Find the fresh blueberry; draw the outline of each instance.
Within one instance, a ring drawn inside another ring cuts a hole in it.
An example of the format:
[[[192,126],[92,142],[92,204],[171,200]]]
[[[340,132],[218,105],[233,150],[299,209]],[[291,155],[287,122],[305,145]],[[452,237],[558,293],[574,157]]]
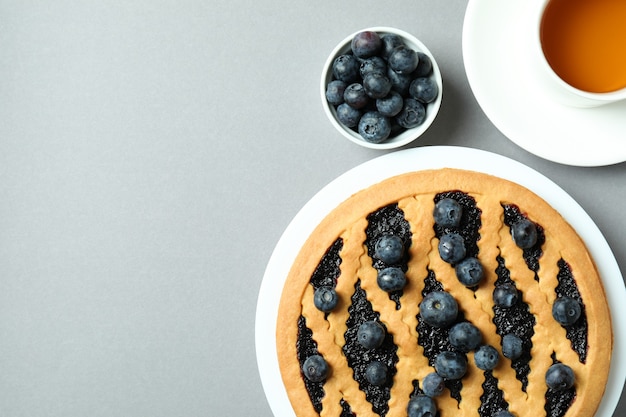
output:
[[[552,310],[552,314],[555,320],[563,326],[569,326],[575,323],[579,318],[581,314],[581,306],[578,300],[570,297],[561,297],[556,299],[553,305]]]
[[[483,279],[484,275],[484,271],[482,266],[480,262],[474,257],[467,257],[456,265],[455,271],[458,279],[461,283],[467,287],[474,287]]]
[[[495,417],[515,417],[513,414],[506,410],[502,410],[497,412],[492,416]]]
[[[331,80],[326,87],[326,99],[330,104],[334,106],[338,106],[339,104],[343,103],[343,93],[346,88],[346,83],[340,80]]]
[[[452,346],[462,352],[468,352],[477,348],[480,344],[482,340],[482,335],[479,329],[469,322],[460,322],[451,327],[448,334],[449,341]]]
[[[536,244],[537,240],[537,232],[536,225],[531,221],[525,218],[518,221],[511,226],[512,237],[517,246],[523,249],[527,249],[532,247]]]
[[[385,328],[379,322],[375,321],[366,321],[360,325],[357,331],[357,340],[360,345],[367,349],[375,349],[379,347],[383,342],[386,334]]]
[[[333,62],[332,69],[334,78],[342,81],[348,84],[358,81],[359,77],[359,73],[360,65],[359,61],[353,55],[346,54],[338,56]]]
[[[444,291],[434,291],[426,295],[419,306],[422,320],[431,326],[443,328],[450,326],[456,319],[458,314],[458,304],[452,295]]]
[[[390,119],[382,115],[376,111],[371,111],[364,114],[361,118],[358,125],[358,131],[362,138],[368,142],[375,143],[380,143],[386,140],[389,136],[391,132],[391,124]]]
[[[363,60],[360,65],[360,74],[362,78],[369,73],[376,72],[383,74],[387,74],[387,65],[383,58],[379,56],[373,56]]]
[[[349,128],[356,127],[362,115],[362,111],[353,107],[346,103],[343,103],[336,107],[337,118],[342,124]]]
[[[360,109],[366,106],[370,101],[370,99],[365,90],[362,84],[358,83],[352,83],[347,86],[344,91],[344,100],[347,104],[356,109]]]
[[[391,117],[395,116],[402,110],[403,104],[403,98],[397,91],[391,91],[386,97],[380,98],[376,100],[376,107],[379,112],[384,116]]]
[[[335,106],[340,104],[344,101],[343,97],[344,91],[346,87],[346,83],[340,80],[334,80],[328,83],[325,95],[327,100],[330,104]]]
[[[515,334],[510,333],[503,336],[502,343],[502,352],[504,356],[512,360],[519,358],[522,354],[522,340]]]
[[[390,135],[390,137],[395,137],[400,134],[401,134],[407,130],[395,122],[395,118],[391,118],[392,122],[392,131]]]
[[[492,346],[488,345],[484,345],[479,347],[474,354],[474,360],[477,367],[483,370],[490,370],[494,369],[497,365],[499,361],[499,354],[497,350]]]
[[[404,44],[404,43],[401,37],[395,34],[385,34],[381,36],[381,42],[382,44],[380,53],[381,57],[387,60],[392,51],[397,47]]]
[[[496,287],[493,292],[493,300],[496,305],[503,308],[510,308],[518,303],[519,297],[519,293],[517,289],[513,284],[505,283]]]
[[[450,264],[455,264],[465,258],[466,254],[466,250],[463,237],[457,233],[448,233],[441,236],[438,248],[441,259]]]
[[[391,82],[392,86],[392,90],[397,92],[404,97],[409,96],[409,89],[412,79],[411,75],[407,74],[400,74],[396,72],[389,67],[387,70],[387,76]]]
[[[404,252],[404,245],[402,239],[396,235],[386,234],[380,237],[376,242],[374,250],[374,257],[389,265],[397,263],[403,258]]]
[[[436,405],[434,401],[431,397],[424,395],[416,395],[409,400],[407,407],[407,417],[437,417],[437,410]]]
[[[417,100],[423,103],[431,103],[437,98],[439,91],[438,87],[434,79],[427,77],[420,77],[413,80],[410,85],[409,90],[410,95]]]
[[[379,271],[377,277],[377,282],[379,287],[384,291],[388,292],[392,292],[401,290],[405,287],[406,283],[406,277],[404,272],[400,268],[394,267],[388,267]]]
[[[463,211],[462,206],[455,200],[451,198],[443,198],[436,203],[433,212],[434,222],[441,227],[458,227],[460,223]]]
[[[386,365],[382,362],[378,361],[374,361],[369,363],[365,371],[365,376],[368,382],[373,385],[378,386],[383,385],[387,381],[388,369]]]
[[[433,66],[431,60],[429,56],[422,52],[417,52],[418,56],[418,66],[412,76],[419,77],[425,77],[429,75],[432,71]]]
[[[561,391],[566,390],[570,388],[574,385],[575,381],[575,376],[573,371],[570,367],[562,363],[558,363],[551,366],[546,373],[545,380],[548,387],[554,390]]]
[[[380,52],[382,45],[380,37],[377,32],[369,31],[363,31],[356,34],[351,41],[351,49],[354,55],[359,58],[367,58],[376,55]]]
[[[422,389],[424,392],[424,394],[432,398],[441,395],[445,387],[444,380],[440,375],[435,372],[432,372],[425,377],[422,382]]]
[[[416,51],[404,45],[400,45],[392,50],[388,58],[388,65],[396,72],[404,74],[410,74],[417,68],[419,59]]]
[[[416,127],[420,125],[425,121],[426,117],[426,109],[423,104],[418,101],[414,99],[409,97],[404,100],[404,104],[402,110],[398,114],[395,119],[398,124],[403,127],[408,129]]]
[[[463,377],[467,371],[467,360],[464,354],[452,351],[443,351],[436,356],[434,363],[435,370],[443,379],[459,379]]]
[[[363,86],[366,93],[372,98],[377,99],[385,97],[391,90],[392,85],[390,80],[383,73],[377,72],[370,72],[364,76],[363,81]]]
[[[333,310],[336,306],[338,302],[338,296],[336,291],[333,287],[325,286],[323,287],[319,287],[314,293],[314,306],[321,311],[325,312],[329,312]]]
[[[313,355],[308,357],[305,361],[303,365],[302,370],[304,374],[307,379],[313,382],[318,382],[323,381],[327,377],[329,372],[329,368],[327,363],[322,356],[318,355]]]

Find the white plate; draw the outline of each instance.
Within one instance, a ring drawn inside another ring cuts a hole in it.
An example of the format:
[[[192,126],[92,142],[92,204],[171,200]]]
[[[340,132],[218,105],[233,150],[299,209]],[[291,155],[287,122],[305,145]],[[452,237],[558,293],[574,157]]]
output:
[[[519,52],[524,49],[523,31],[519,29],[521,17],[528,9],[530,0],[469,0],[464,21],[462,45],[465,68],[471,88],[479,104],[487,116],[497,128],[513,142],[530,152],[545,159],[564,164],[579,166],[602,166],[626,161],[626,101],[620,103],[588,109],[569,107],[550,100],[532,79],[533,71],[527,70],[524,54]]]
[[[369,161],[350,170],[333,181],[316,194],[301,210],[288,226],[278,242],[267,266],[260,289],[256,313],[255,334],[257,361],[263,386],[272,411],[276,417],[295,417],[280,375],[276,351],[275,333],[279,300],[285,280],[293,261],[306,239],[321,220],[340,203],[356,192],[390,177],[411,171],[449,167],[483,172],[513,181],[532,190],[561,213],[584,240],[597,264],[602,276],[613,318],[626,317],[626,290],[618,265],[608,244],[595,224],[579,204],[562,189],[543,175],[520,163],[499,155],[479,150],[459,147],[422,147],[390,153]],[[626,352],[626,320],[613,320],[615,340],[607,390],[596,417],[611,417],[618,402],[626,377],[626,357],[620,353]]]

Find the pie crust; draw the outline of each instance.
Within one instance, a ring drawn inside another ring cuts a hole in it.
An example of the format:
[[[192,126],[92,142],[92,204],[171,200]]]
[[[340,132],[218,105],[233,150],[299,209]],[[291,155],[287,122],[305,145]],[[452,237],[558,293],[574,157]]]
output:
[[[535,320],[527,384],[524,390],[511,365],[511,360],[501,356],[498,366],[492,371],[510,412],[517,416],[546,416],[546,371],[554,362],[554,356],[572,368],[576,378],[574,398],[564,417],[593,417],[603,395],[607,381],[613,341],[610,315],[602,284],[593,260],[580,237],[558,212],[533,192],[513,182],[478,172],[446,168],[407,173],[390,178],[354,194],[329,213],[308,238],[293,263],[281,295],[276,332],[279,367],[292,407],[298,417],[340,417],[344,400],[355,415],[376,415],[356,380],[343,352],[350,300],[358,280],[398,349],[386,417],[406,416],[407,404],[415,388],[414,381],[420,381],[434,370],[418,341],[418,313],[427,270],[434,271],[436,278],[458,302],[460,312],[482,331],[483,343],[494,345],[501,353],[501,337],[496,332],[492,293],[497,277],[498,257],[502,257]],[[436,194],[458,190],[474,198],[480,211],[480,224],[477,256],[484,268],[485,277],[476,289],[470,289],[459,283],[453,268],[439,257],[432,213]],[[376,283],[377,274],[365,246],[368,214],[396,202],[411,227],[411,241],[408,251],[407,283],[400,298],[400,308]],[[552,305],[556,297],[558,262],[562,259],[567,262],[583,303],[587,322],[587,347],[585,361],[581,360],[566,335],[566,330],[552,318]],[[298,320],[303,316],[319,351],[332,370],[324,383],[321,412],[316,411],[306,387],[298,356]],[[468,355],[468,370],[462,381],[461,400],[454,399],[447,390],[435,399],[440,417],[479,416],[485,373],[474,365],[471,351]],[[516,246],[504,221],[505,204],[516,205],[524,215],[543,228],[545,235],[537,273],[530,270],[524,259],[522,250]],[[338,238],[342,239],[340,274],[336,282],[339,304],[328,315],[316,309],[313,303],[312,275],[329,249]]]

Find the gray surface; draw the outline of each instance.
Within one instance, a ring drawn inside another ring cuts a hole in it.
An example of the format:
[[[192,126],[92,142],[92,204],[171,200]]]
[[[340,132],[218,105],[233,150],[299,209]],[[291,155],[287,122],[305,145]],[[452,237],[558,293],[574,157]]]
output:
[[[46,1],[0,0],[0,415],[9,417],[140,416],[271,416],[257,373],[254,343],[255,306],[264,269],[276,242],[293,216],[321,187],[352,167],[381,154],[344,141],[325,119],[317,92],[323,61],[336,43],[350,33],[368,26],[394,26],[417,35],[436,55],[444,77],[445,94],[440,116],[418,145],[461,145],[493,151],[523,162],[545,174],[572,195],[594,219],[612,247],[622,269],[626,263],[624,246],[626,173],[624,164],[599,168],[567,167],[537,158],[508,141],[487,119],[470,92],[462,61],[461,33],[466,1],[413,0],[389,3],[362,1],[327,2],[255,1]],[[624,399],[616,415],[626,414]]]

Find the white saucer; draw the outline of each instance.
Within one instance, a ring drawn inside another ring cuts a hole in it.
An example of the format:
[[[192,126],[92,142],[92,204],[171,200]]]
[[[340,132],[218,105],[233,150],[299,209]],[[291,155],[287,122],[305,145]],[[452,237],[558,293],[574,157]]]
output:
[[[518,29],[520,18],[528,8],[530,0],[469,0],[464,21],[462,45],[465,68],[471,88],[479,104],[487,116],[498,129],[512,141],[526,150],[542,158],[563,164],[579,166],[604,166],[626,161],[626,101],[619,103],[588,109],[569,107],[550,100],[531,78],[531,71],[526,71],[519,45],[522,31]]]
[[[596,263],[602,279],[613,318],[626,317],[626,290],[619,267],[607,242],[593,221],[580,205],[559,186],[538,172],[518,162],[497,154],[470,148],[442,146],[427,146],[393,152],[368,161],[349,170],[324,187],[308,201],[289,224],[277,243],[266,268],[259,292],[255,325],[255,342],[258,366],[262,384],[269,404],[275,417],[296,417],[283,384],[278,362],[275,339],[279,303],[284,283],[294,260],[305,241],[322,219],[343,201],[358,191],[393,176],[421,169],[434,169],[449,167],[483,172],[515,182],[533,191],[556,209],[574,228],[584,241]],[[611,417],[618,403],[626,376],[626,356],[622,354],[626,349],[626,320],[613,319],[614,343],[608,383],[605,394],[595,417]]]

